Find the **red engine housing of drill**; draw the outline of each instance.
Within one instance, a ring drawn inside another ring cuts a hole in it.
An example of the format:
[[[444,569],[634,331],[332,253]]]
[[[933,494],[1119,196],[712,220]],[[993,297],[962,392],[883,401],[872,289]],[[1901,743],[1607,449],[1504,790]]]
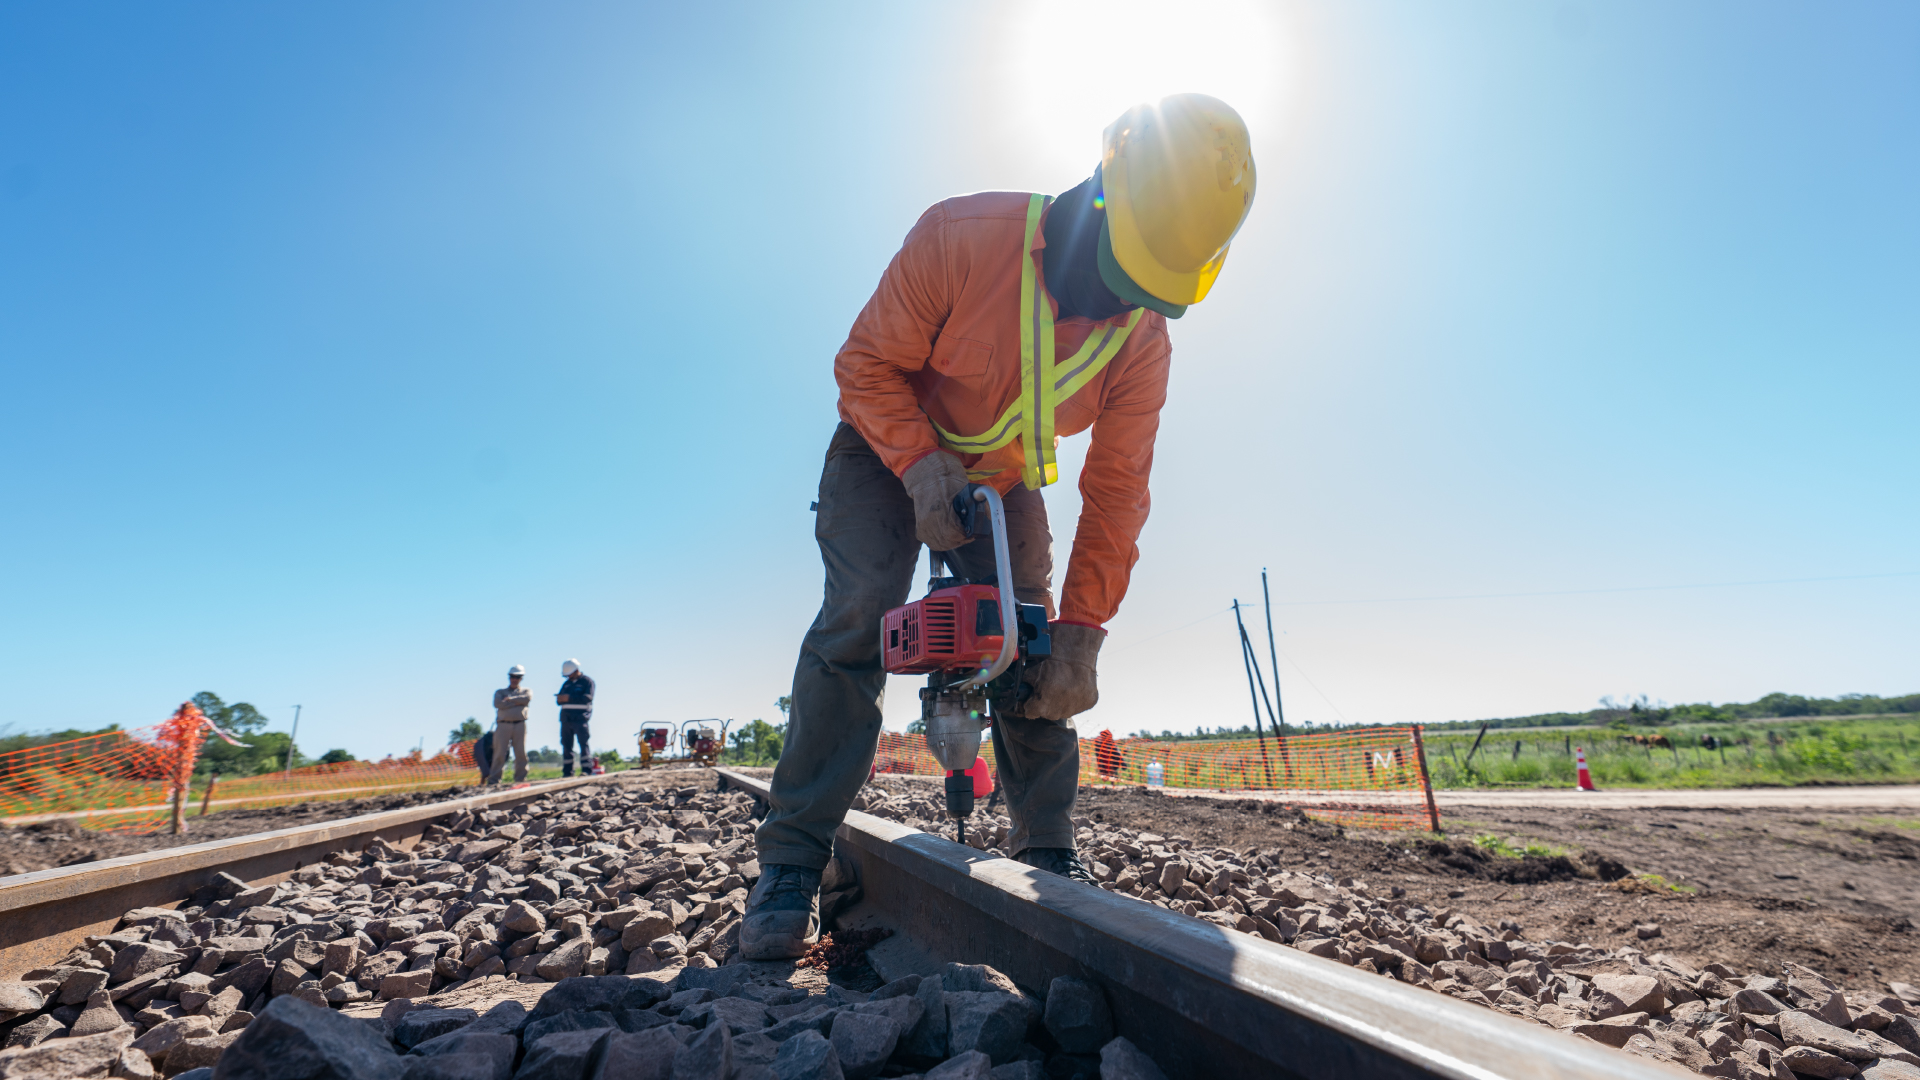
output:
[[[923,674],[938,671],[970,671],[991,666],[1001,650],[1003,637],[999,607],[999,592],[995,586],[965,584],[935,591],[920,599],[887,612],[882,623],[883,668],[891,674]]]

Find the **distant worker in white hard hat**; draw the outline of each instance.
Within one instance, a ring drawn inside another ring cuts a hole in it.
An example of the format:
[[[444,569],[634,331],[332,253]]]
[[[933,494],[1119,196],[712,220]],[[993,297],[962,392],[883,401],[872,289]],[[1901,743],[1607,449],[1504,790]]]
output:
[[[487,784],[497,784],[501,781],[509,751],[515,760],[514,784],[525,782],[528,770],[525,734],[532,693],[521,685],[526,671],[522,665],[514,665],[508,672],[509,682],[508,687],[494,691],[493,702],[496,713],[495,731],[490,750],[490,763]]]
[[[561,717],[562,777],[575,776],[575,746],[577,742],[581,775],[590,775],[589,727],[596,683],[581,670],[576,660],[568,659],[560,666],[565,680],[556,697]]]
[[[1091,882],[1074,849],[1072,818],[1079,765],[1073,718],[1096,705],[1096,655],[1127,588],[1149,504],[1148,480],[1171,359],[1167,323],[1209,295],[1255,195],[1255,172],[1246,125],[1226,102],[1185,93],[1129,109],[1105,130],[1101,160],[1091,177],[1058,196],[993,191],[951,198],[931,207],[910,231],[834,361],[841,422],[829,442],[817,499],[816,537],[826,570],[824,603],[800,647],[785,747],[773,778],[769,814],[756,835],[761,875],[742,926],[741,953],[753,961],[799,956],[818,938],[818,886],[838,827],[874,760],[885,680],[878,629],[885,612],[907,601],[920,546],[936,550],[957,575],[981,580],[995,572],[991,545],[969,543],[951,503],[969,481],[991,486],[1004,498],[1014,581],[999,581],[1024,603],[1043,605],[1051,621],[1052,656],[1028,669],[1023,716],[998,718],[991,729],[995,759],[1013,826],[1004,850],[1033,867]],[[1040,489],[1057,481],[1057,441],[1092,429],[1079,485],[1083,506],[1057,610],[1052,591],[1052,534]]]

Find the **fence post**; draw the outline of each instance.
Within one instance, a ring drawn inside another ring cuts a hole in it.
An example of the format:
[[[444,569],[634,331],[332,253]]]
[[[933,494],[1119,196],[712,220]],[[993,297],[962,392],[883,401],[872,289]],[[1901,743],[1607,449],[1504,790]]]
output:
[[[1473,757],[1480,745],[1482,740],[1488,729],[1488,724],[1483,723],[1478,734],[1467,755],[1463,764],[1470,764]]]
[[[203,796],[203,802],[200,816],[205,816],[208,812],[214,788],[219,778],[219,774],[216,772],[211,774],[208,786]]]
[[[1436,835],[1442,832],[1436,803],[1429,774],[1422,736],[1422,729],[1420,725],[1412,725],[1412,733],[1428,812],[1431,829]]]

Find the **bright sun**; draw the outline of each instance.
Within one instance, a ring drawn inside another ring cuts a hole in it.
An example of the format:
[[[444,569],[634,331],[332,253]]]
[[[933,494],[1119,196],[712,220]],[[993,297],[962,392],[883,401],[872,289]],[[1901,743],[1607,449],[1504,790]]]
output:
[[[1185,0],[1175,3],[1146,0],[1110,0],[1098,5],[1041,0],[1007,6],[999,40],[1017,44],[1004,53],[1008,66],[999,85],[1016,91],[1010,105],[1024,120],[1019,135],[1049,174],[1064,169],[1066,175],[1085,175],[1098,160],[1101,131],[1128,106],[1179,92],[1204,92],[1230,103],[1246,119],[1258,156],[1262,138],[1276,136],[1283,86],[1282,33],[1273,6],[1242,0]]]

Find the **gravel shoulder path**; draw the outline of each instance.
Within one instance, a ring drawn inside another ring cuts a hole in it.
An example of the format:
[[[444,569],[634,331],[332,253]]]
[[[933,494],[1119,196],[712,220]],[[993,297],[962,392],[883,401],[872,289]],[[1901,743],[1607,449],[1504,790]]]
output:
[[[1710,789],[1618,789],[1589,792],[1560,789],[1485,790],[1435,790],[1435,800],[1444,812],[1459,807],[1535,808],[1560,810],[1670,808],[1680,807],[1742,809],[1846,809],[1920,812],[1920,785],[1889,785],[1885,786]],[[1245,791],[1161,788],[1168,796],[1270,800],[1305,806],[1352,802],[1353,792],[1271,791]]]
[[[1920,811],[1920,785],[1889,785],[1883,786],[1699,789],[1623,789],[1588,792],[1546,789],[1505,791],[1461,790],[1436,791],[1436,799],[1442,807],[1469,806],[1558,809],[1703,808],[1776,809],[1855,809]]]

